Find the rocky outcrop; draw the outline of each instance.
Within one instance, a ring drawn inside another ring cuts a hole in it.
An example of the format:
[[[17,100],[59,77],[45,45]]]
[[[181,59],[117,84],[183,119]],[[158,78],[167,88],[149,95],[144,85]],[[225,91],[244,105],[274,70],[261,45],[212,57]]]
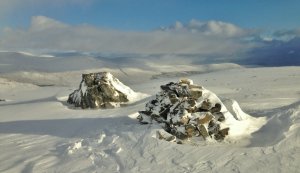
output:
[[[112,108],[120,106],[120,104],[128,102],[138,94],[135,92],[121,82],[110,73],[108,72],[100,72],[97,73],[82,74],[82,80],[79,86],[79,89],[75,90],[74,92],[70,94],[67,102],[76,106],[74,107],[81,107],[82,109],[89,108]]]
[[[231,129],[224,122],[227,120],[224,114],[227,110],[218,97],[213,93],[201,86],[193,84],[193,81],[188,79],[183,79],[176,83],[172,82],[161,86],[161,91],[157,94],[155,99],[148,102],[144,111],[139,111],[138,121],[143,124],[149,124],[156,122],[161,124],[165,131],[179,139],[182,140],[194,137],[199,137],[203,139],[212,138],[221,142],[228,134]],[[157,138],[163,138],[161,134]],[[168,139],[172,139],[169,136]]]

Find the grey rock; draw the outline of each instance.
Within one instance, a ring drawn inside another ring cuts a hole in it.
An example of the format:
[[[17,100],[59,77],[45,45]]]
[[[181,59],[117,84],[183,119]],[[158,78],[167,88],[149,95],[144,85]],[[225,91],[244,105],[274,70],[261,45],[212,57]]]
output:
[[[221,112],[217,112],[212,114],[214,115],[214,116],[216,120],[221,122],[225,121],[225,117],[223,113]]]
[[[221,104],[220,103],[216,103],[214,107],[212,108],[211,108],[210,112],[213,113],[222,111],[221,110]]]
[[[113,86],[120,84],[124,85],[116,78],[111,74],[107,72],[100,72],[98,73],[82,74],[82,80],[79,86],[79,88],[69,95],[67,102],[74,105],[76,107],[81,107],[82,109],[91,108],[95,109],[100,108],[113,108],[120,103],[128,102],[127,94],[120,91]]]
[[[203,111],[209,111],[211,109],[212,105],[210,101],[208,100],[204,100],[201,105],[201,106],[199,110],[200,112]]]
[[[202,96],[202,89],[198,88],[190,88],[189,90],[190,94],[193,99],[197,99]]]
[[[200,133],[203,137],[205,140],[209,135],[209,134],[207,130],[204,125],[200,125],[198,128]]]

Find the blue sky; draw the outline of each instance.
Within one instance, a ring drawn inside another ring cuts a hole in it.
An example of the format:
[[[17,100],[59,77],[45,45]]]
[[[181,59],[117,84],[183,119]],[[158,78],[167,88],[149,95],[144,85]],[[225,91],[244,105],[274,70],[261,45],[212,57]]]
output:
[[[1,27],[28,27],[32,16],[45,16],[70,24],[76,25],[85,23],[90,25],[121,30],[146,31],[152,30],[162,26],[167,26],[177,21],[185,23],[192,19],[196,19],[200,21],[217,20],[232,23],[243,28],[253,28],[267,30],[273,30],[299,28],[300,24],[300,0],[51,0],[3,0],[0,3]]]
[[[294,0],[172,0],[0,0],[0,50],[21,51],[44,51],[48,52],[59,51],[99,52],[107,54],[116,54],[123,55],[127,54],[150,55],[164,55],[172,57],[177,56],[186,58],[191,56],[213,62],[220,60],[227,62],[237,61],[241,63],[247,62],[253,64],[291,65],[300,65],[300,0]]]

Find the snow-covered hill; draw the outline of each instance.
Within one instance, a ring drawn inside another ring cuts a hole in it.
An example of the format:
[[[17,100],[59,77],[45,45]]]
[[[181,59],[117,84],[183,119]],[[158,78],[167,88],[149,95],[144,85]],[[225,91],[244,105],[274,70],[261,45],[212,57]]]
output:
[[[72,86],[76,85],[80,82],[82,73],[92,73],[102,71],[108,71],[114,74],[118,79],[132,83],[143,83],[151,79],[157,79],[175,77],[181,77],[218,71],[227,69],[242,68],[241,66],[232,63],[216,64],[212,64],[206,65],[195,63],[191,60],[185,61],[184,63],[178,58],[172,58],[172,62],[169,57],[162,57],[158,56],[150,57],[112,57],[108,58],[86,53],[75,52],[71,52],[71,55],[67,56],[63,53],[54,53],[50,55],[36,54],[25,52],[20,52],[0,51],[0,77],[1,77],[24,83],[30,83],[36,85],[47,86],[51,85],[60,86]]]

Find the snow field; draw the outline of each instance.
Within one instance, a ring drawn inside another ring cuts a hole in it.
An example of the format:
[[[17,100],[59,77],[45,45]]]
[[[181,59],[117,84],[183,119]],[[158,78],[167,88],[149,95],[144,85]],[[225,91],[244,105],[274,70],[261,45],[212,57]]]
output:
[[[5,99],[5,102],[0,102],[0,172],[155,172],[297,172],[300,168],[300,137],[299,133],[300,123],[299,119],[300,115],[299,88],[300,84],[299,67],[283,67],[279,68],[242,68],[189,76],[196,83],[202,85],[216,93],[222,101],[231,98],[237,100],[245,112],[254,117],[252,118],[242,111],[234,101],[224,102],[229,111],[239,119],[248,120],[246,124],[240,124],[244,131],[240,128],[236,129],[232,138],[220,143],[205,141],[201,143],[197,141],[190,141],[190,145],[180,145],[162,140],[156,139],[156,132],[162,128],[154,125],[150,126],[140,125],[136,119],[136,111],[144,109],[145,104],[151,97],[132,103],[126,107],[106,110],[88,110],[74,109],[66,104],[66,96],[79,84],[67,86],[53,86],[39,87],[35,85],[2,78],[0,88],[0,99]],[[178,77],[151,79],[140,82],[134,81],[126,84],[126,76],[123,76],[122,82],[137,91],[151,95],[155,94],[158,90],[160,85],[170,81],[177,81]],[[250,132],[246,135],[238,138],[233,137],[244,134],[245,131]]]

